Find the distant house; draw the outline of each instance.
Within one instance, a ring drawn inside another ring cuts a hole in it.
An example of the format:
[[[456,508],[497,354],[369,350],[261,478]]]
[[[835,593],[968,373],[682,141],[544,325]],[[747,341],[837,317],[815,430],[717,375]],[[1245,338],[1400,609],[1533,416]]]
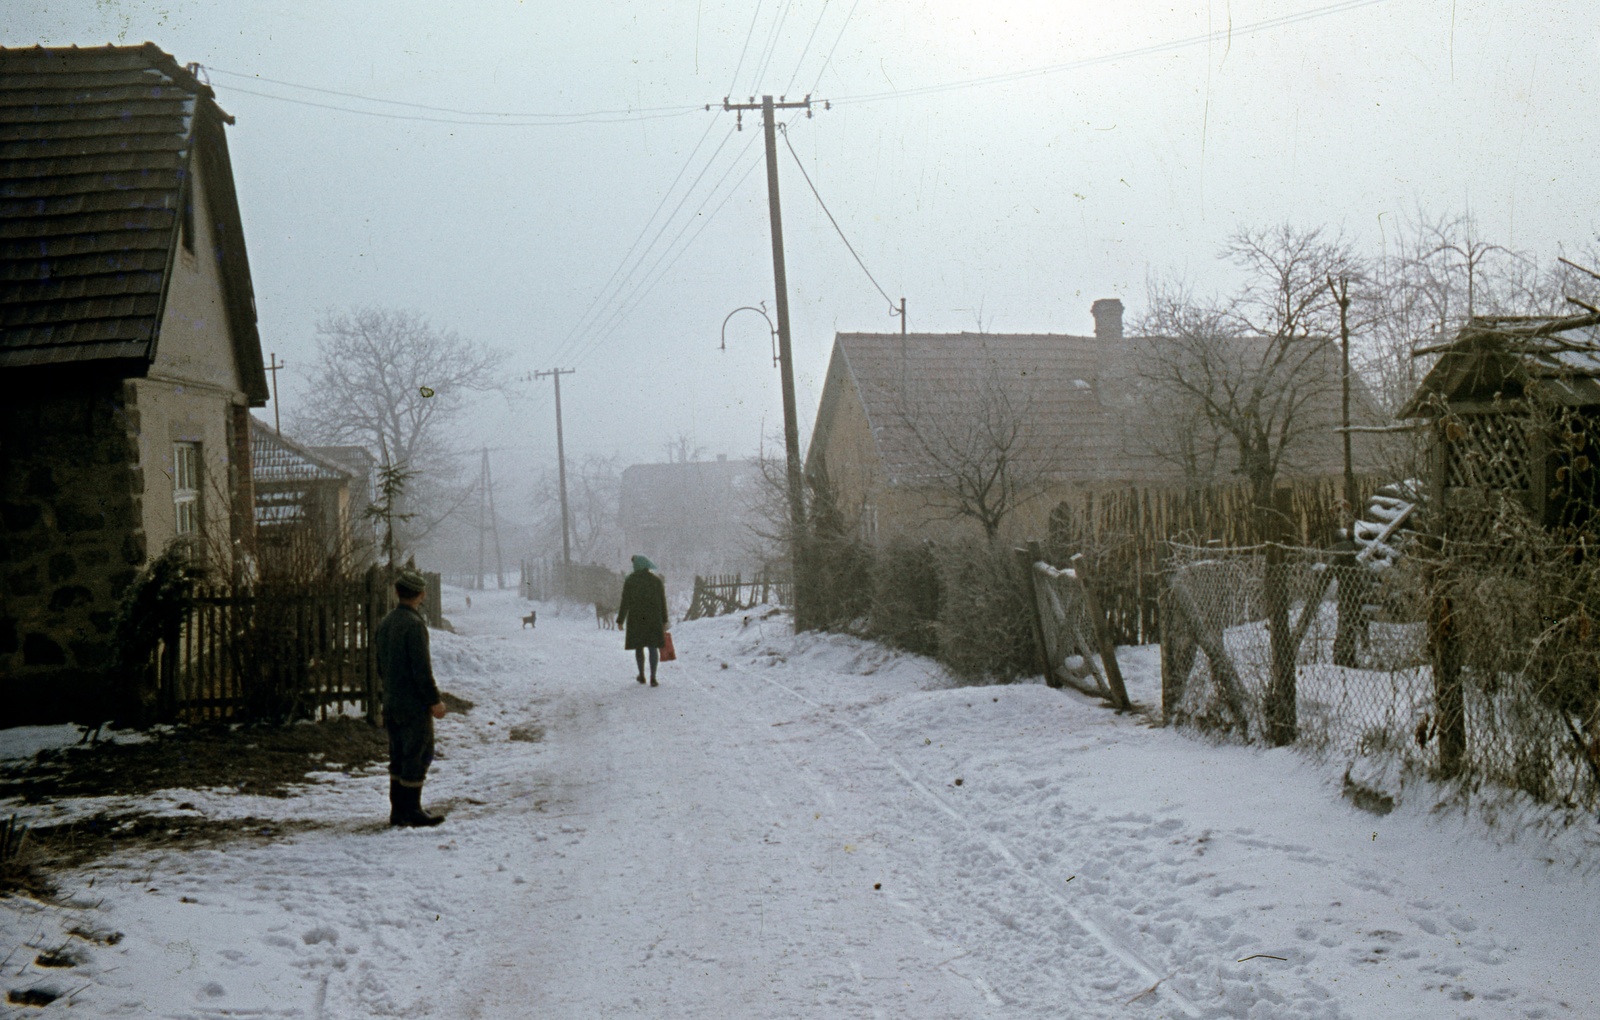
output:
[[[300,445],[252,416],[250,453],[258,557],[263,570],[270,569],[275,556],[281,568],[303,572],[308,570],[342,572],[373,562],[374,552],[370,527],[361,517],[370,500],[362,487],[369,484],[371,456],[367,455],[368,476],[361,474],[318,449]],[[338,448],[347,460],[357,459],[351,453],[361,448]]]
[[[837,333],[806,461],[808,478],[827,481],[844,515],[868,539],[879,543],[897,535],[922,537],[974,524],[952,512],[952,475],[965,469],[968,485],[987,485],[985,474],[1002,451],[1012,477],[1026,479],[1029,492],[1001,525],[1008,538],[1045,537],[1053,509],[1084,491],[1129,487],[1180,487],[1196,483],[1172,447],[1171,426],[1151,422],[1140,367],[1161,338],[1124,336],[1121,301],[1109,298],[1095,303],[1096,335],[953,333]],[[1336,396],[1315,408],[1319,435],[1283,474],[1338,475],[1343,467],[1336,432],[1339,416]],[[1237,458],[1221,443],[1213,473],[1226,475]],[[1328,357],[1330,384],[1337,379],[1336,357]]]
[[[754,551],[759,543],[752,526],[760,499],[761,471],[756,461],[719,459],[711,461],[632,465],[622,472],[619,519],[629,554],[646,554],[675,582],[691,582],[695,574],[752,572],[760,567],[760,557]]]
[[[0,693],[7,723],[63,719],[102,688],[117,602],[148,560],[175,542],[201,560],[228,570],[253,537],[253,506],[249,470],[249,408],[268,399],[248,263],[225,133],[232,119],[217,106],[211,89],[154,44],[122,47],[0,49],[0,360]]]

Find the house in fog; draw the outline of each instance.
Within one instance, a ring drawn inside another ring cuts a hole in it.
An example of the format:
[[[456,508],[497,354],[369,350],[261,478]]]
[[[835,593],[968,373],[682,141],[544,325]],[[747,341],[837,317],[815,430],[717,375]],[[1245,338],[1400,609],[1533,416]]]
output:
[[[225,132],[233,119],[218,107],[211,89],[155,45],[0,51],[0,397],[0,693],[7,723],[43,722],[94,711],[91,699],[103,697],[116,604],[148,561],[174,543],[214,569],[230,570],[252,539],[254,510],[249,468],[249,408],[267,401],[251,280]]]
[[[759,464],[752,460],[730,460],[720,455],[716,460],[634,465],[622,471],[619,520],[629,554],[641,553],[650,557],[673,583],[690,583],[695,575],[744,572],[747,576],[760,568],[759,541],[752,526],[758,518],[762,477]]]
[[[257,559],[262,574],[276,570],[303,576],[308,573],[340,574],[373,563],[375,554],[371,524],[362,514],[371,501],[369,492],[372,457],[359,447],[313,448],[294,441],[252,416],[250,449]],[[365,454],[364,474],[357,454]]]
[[[843,520],[871,542],[884,542],[896,536],[926,537],[978,525],[955,507],[993,498],[1001,460],[1019,489],[1017,506],[999,524],[1001,534],[1012,539],[1050,535],[1052,513],[1081,494],[1115,489],[1193,487],[1231,476],[1236,454],[1225,442],[1208,451],[1183,450],[1183,442],[1196,434],[1152,417],[1149,383],[1141,369],[1162,339],[1124,336],[1120,299],[1094,302],[1095,335],[951,333],[837,333],[805,464],[808,479],[831,490]],[[1282,476],[1340,474],[1342,463],[1338,438],[1337,355],[1325,358],[1330,397],[1314,404],[1302,426],[1315,434],[1295,464],[1285,464]],[[1201,481],[1191,461],[1210,456]]]

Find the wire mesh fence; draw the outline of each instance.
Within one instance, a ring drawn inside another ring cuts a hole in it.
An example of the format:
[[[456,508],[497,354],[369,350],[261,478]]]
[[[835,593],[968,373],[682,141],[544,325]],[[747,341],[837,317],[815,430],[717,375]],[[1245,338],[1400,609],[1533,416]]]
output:
[[[1574,585],[1589,591],[1586,564],[1455,556],[1411,556],[1377,569],[1351,554],[1266,546],[1228,550],[1173,547],[1162,598],[1163,708],[1166,721],[1232,739],[1296,747],[1349,761],[1376,757],[1438,777],[1490,783],[1526,793],[1543,803],[1591,810],[1600,805],[1600,718],[1596,711],[1600,664]]]

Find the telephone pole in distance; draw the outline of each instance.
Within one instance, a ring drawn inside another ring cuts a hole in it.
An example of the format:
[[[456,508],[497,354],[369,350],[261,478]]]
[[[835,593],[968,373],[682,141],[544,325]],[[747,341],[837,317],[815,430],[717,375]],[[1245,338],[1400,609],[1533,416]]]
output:
[[[567,567],[571,566],[570,548],[568,499],[564,455],[564,443],[562,421],[560,377],[566,374],[574,374],[575,369],[553,369],[533,372],[534,380],[552,376],[554,383],[558,454],[558,466],[559,488],[562,523],[563,564]]]
[[[803,561],[805,515],[791,346],[791,337],[781,217],[776,141],[775,111],[781,109],[803,109],[811,117],[813,105],[809,95],[799,101],[785,101],[784,97],[764,95],[758,104],[752,96],[749,103],[733,103],[724,97],[722,110],[737,112],[742,130],[742,113],[747,110],[761,110],[763,120],[775,288],[775,298],[785,431],[788,495],[792,536],[792,564],[796,630],[810,628]]]

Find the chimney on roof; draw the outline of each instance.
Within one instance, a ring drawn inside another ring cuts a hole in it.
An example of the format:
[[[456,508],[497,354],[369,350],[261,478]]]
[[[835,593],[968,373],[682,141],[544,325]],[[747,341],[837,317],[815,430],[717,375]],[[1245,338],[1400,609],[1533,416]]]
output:
[[[1123,303],[1117,298],[1095,300],[1090,308],[1095,321],[1095,335],[1097,339],[1108,340],[1119,340],[1123,338]]]

